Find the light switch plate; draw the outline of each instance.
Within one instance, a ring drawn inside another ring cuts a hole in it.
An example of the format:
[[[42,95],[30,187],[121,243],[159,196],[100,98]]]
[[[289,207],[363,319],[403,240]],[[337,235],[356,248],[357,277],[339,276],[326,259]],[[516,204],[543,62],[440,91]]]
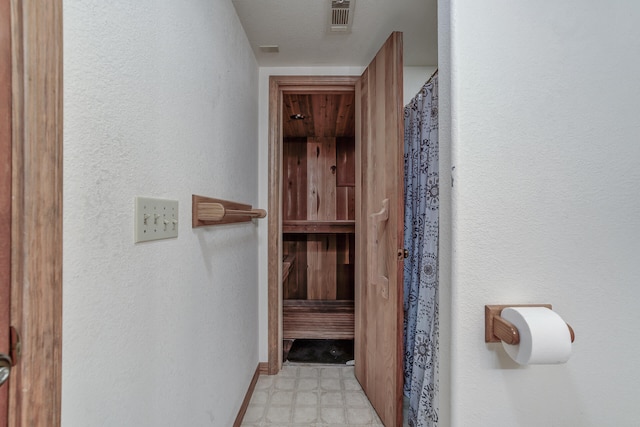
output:
[[[140,242],[178,237],[179,220],[178,215],[178,201],[144,197],[135,197],[135,243]]]

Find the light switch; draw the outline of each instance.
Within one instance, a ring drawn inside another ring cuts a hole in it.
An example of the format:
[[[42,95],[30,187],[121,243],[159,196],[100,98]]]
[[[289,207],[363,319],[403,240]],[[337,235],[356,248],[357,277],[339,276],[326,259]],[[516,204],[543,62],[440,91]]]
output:
[[[179,223],[178,208],[178,201],[172,200],[142,197],[135,197],[135,243],[140,242],[178,237],[178,227]]]

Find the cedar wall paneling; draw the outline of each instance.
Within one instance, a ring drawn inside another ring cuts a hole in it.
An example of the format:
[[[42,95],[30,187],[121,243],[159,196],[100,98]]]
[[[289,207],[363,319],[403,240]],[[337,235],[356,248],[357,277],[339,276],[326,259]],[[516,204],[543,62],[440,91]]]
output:
[[[311,137],[307,138],[285,138],[283,146],[283,221],[292,220],[353,220],[355,216],[355,150],[354,139],[350,137],[337,138],[331,137]],[[354,237],[352,233],[345,234],[284,234],[283,239],[283,254],[294,255],[295,259],[291,272],[283,286],[283,299],[336,300],[353,300],[354,268]]]

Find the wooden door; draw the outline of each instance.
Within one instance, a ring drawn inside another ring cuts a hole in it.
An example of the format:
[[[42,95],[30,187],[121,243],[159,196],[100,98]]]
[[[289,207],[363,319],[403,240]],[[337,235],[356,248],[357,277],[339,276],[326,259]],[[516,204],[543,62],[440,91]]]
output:
[[[12,98],[11,85],[12,76],[11,43],[11,17],[9,0],[0,0],[0,224],[4,225],[0,227],[0,353],[9,354],[10,301],[11,289],[11,182],[12,161],[11,148],[12,111],[11,102]],[[0,387],[0,427],[7,427],[8,417],[8,393],[9,385],[6,383]]]
[[[403,130],[402,33],[395,32],[388,39],[364,72],[356,86],[356,150],[357,154],[356,174],[361,180],[356,193],[356,259],[358,264],[356,282],[355,369],[357,378],[386,427],[402,426],[402,353],[403,303],[402,268],[403,260],[401,248],[403,240]]]
[[[62,0],[0,0],[0,221],[0,289],[3,305],[10,302],[9,318],[0,320],[0,334],[9,333],[9,321],[21,335],[21,351],[12,355],[17,364],[12,368],[10,380],[1,389],[8,394],[8,415],[2,414],[0,424],[13,427],[32,426],[60,426],[61,403],[62,285]],[[3,336],[0,352],[4,352],[6,343]]]

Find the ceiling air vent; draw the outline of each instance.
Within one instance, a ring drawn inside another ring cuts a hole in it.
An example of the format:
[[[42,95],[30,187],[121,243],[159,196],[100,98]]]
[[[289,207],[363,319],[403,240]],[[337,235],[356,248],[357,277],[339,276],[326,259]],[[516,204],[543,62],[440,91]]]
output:
[[[353,13],[355,0],[331,0],[331,7],[330,26],[329,28],[330,32],[334,32],[345,33],[350,31],[353,18]]]

